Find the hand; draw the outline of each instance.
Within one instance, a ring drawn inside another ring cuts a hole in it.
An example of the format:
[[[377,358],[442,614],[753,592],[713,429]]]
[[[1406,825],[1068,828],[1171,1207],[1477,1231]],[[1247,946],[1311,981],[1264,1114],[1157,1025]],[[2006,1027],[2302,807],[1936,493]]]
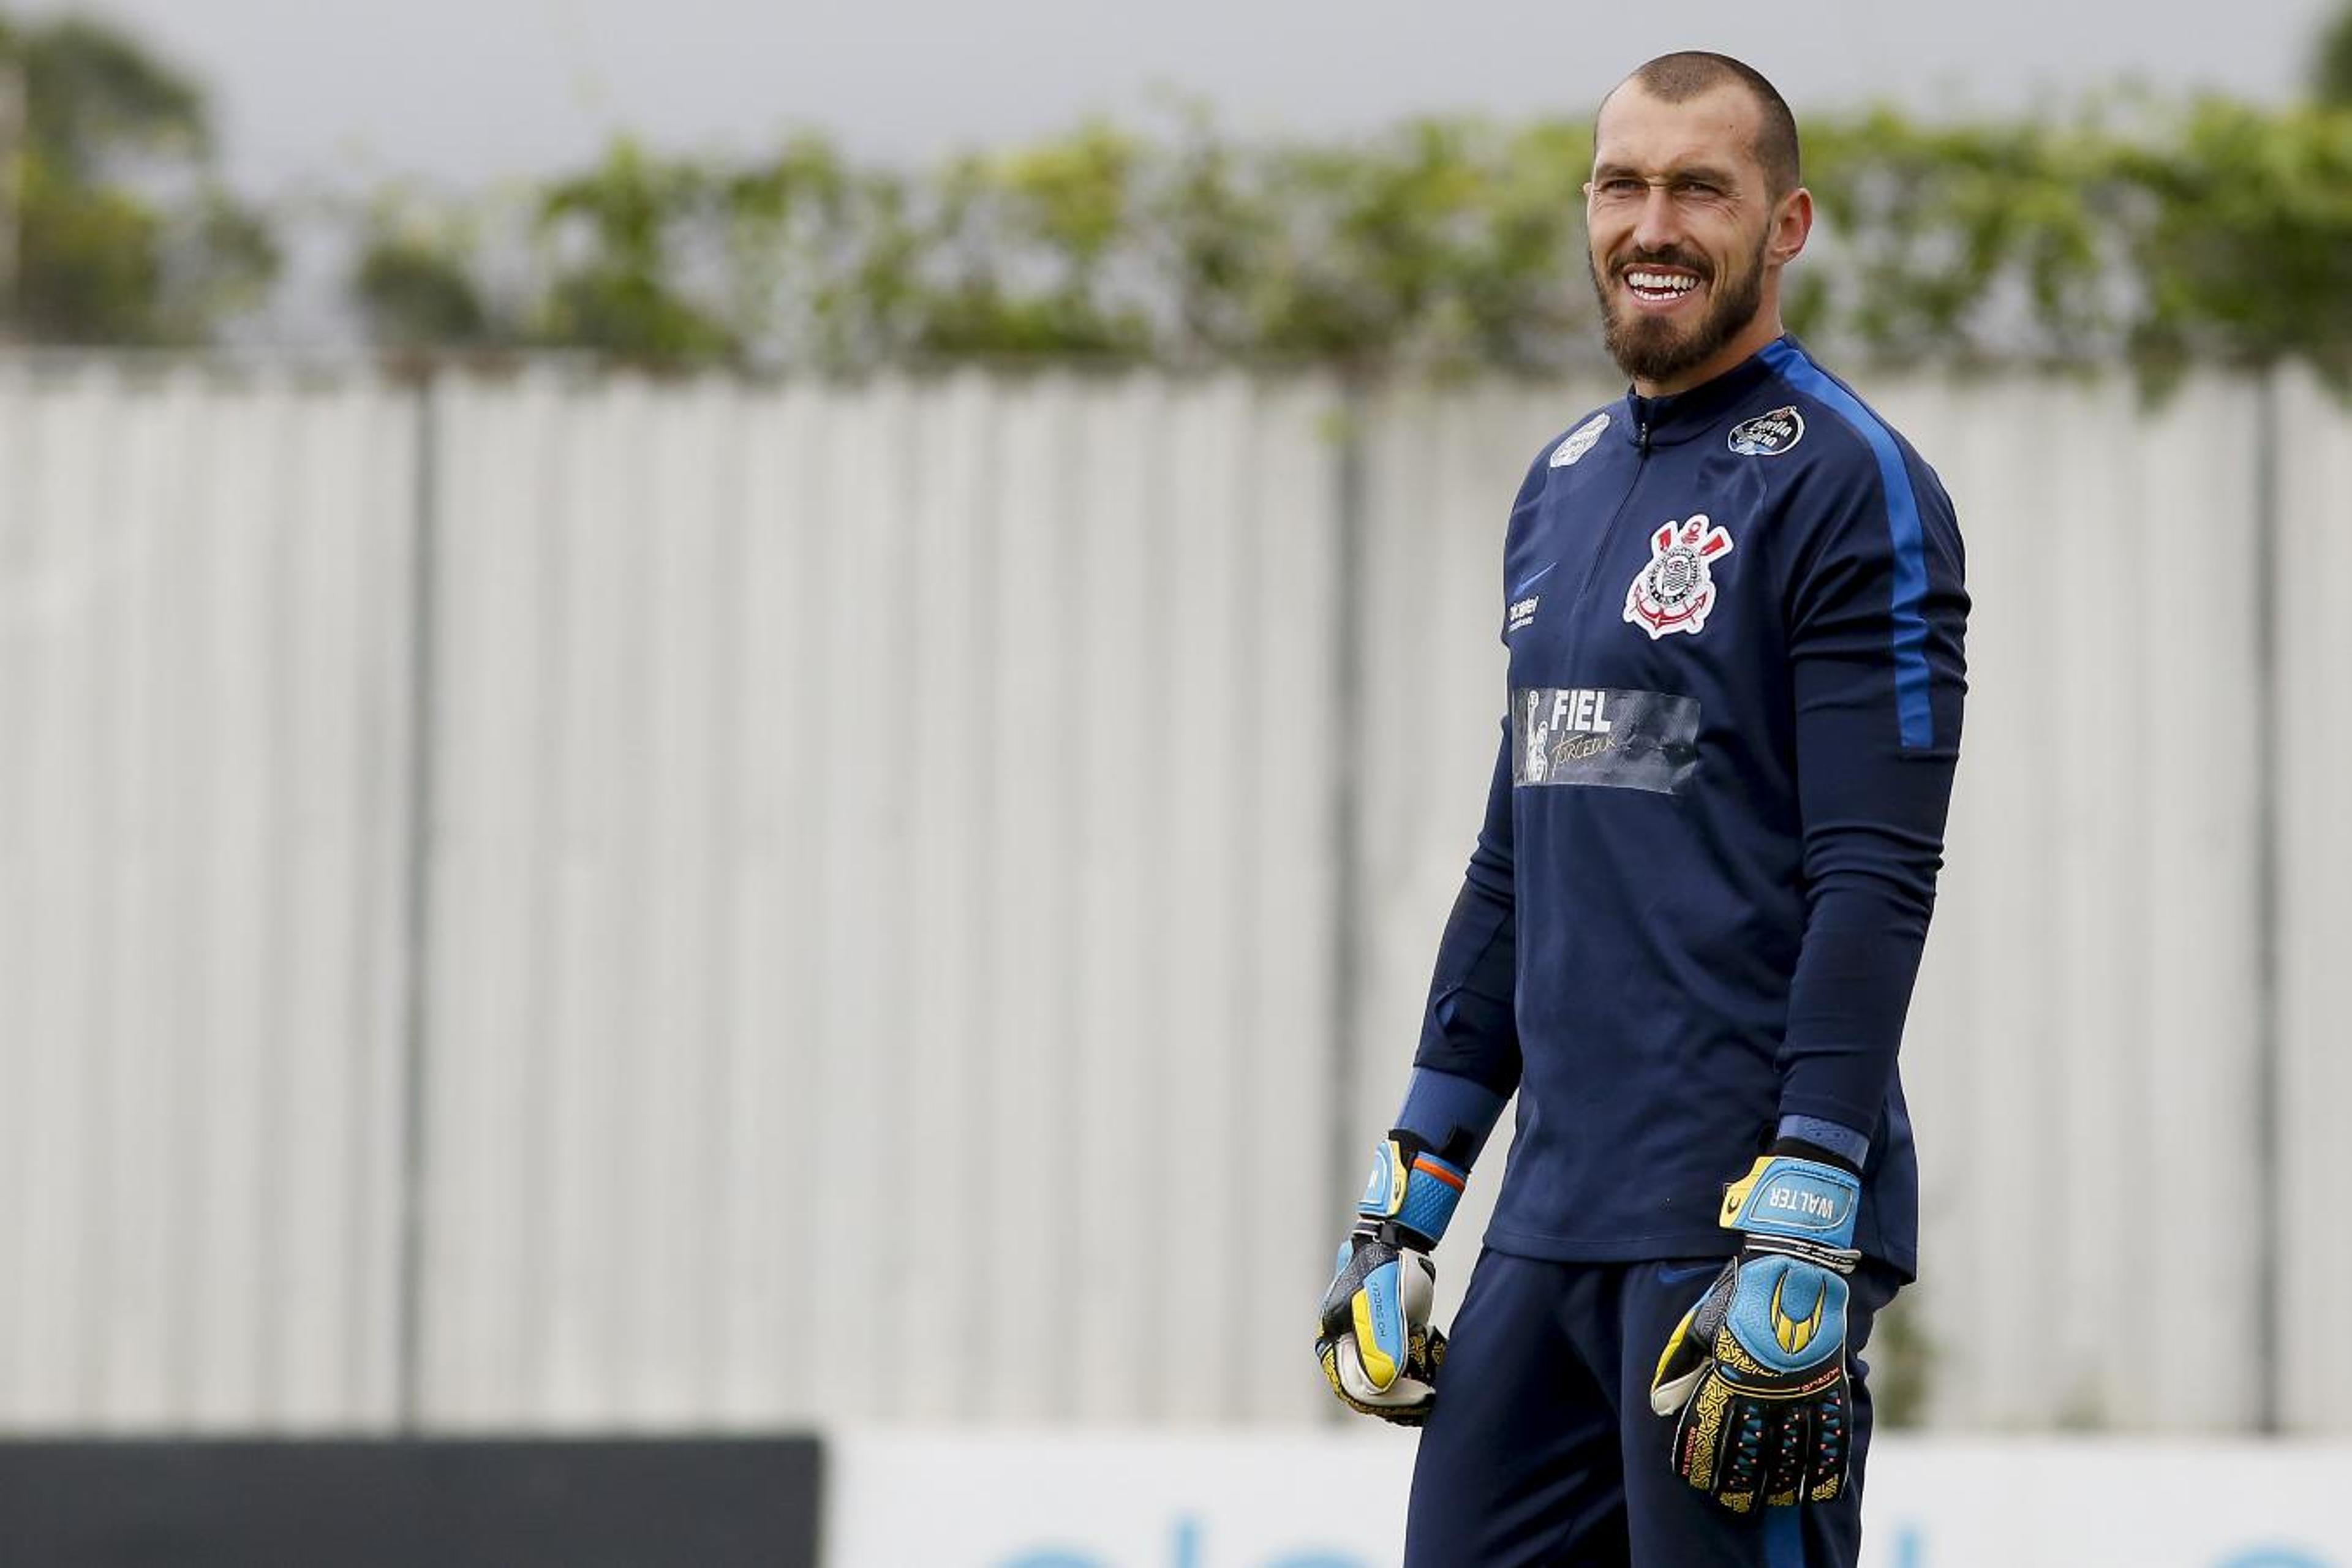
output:
[[[1408,1426],[1423,1424],[1434,1399],[1436,1378],[1445,1352],[1444,1335],[1428,1321],[1434,1293],[1435,1266],[1427,1254],[1442,1235],[1465,1184],[1465,1173],[1421,1147],[1409,1134],[1394,1133],[1380,1147],[1356,1227],[1339,1248],[1335,1276],[1321,1303],[1317,1354],[1335,1394],[1355,1411]]]
[[[1434,1400],[1435,1380],[1445,1352],[1445,1336],[1427,1321],[1433,1299],[1435,1264],[1423,1253],[1401,1249],[1362,1231],[1351,1235],[1340,1249],[1338,1271],[1322,1302],[1317,1352],[1334,1394],[1357,1412],[1413,1427],[1423,1423]]]
[[[1845,1349],[1849,1274],[1860,1257],[1851,1247],[1860,1181],[1836,1165],[1788,1155],[1767,1155],[1726,1193],[1722,1225],[1745,1232],[1746,1244],[1679,1323],[1661,1354],[1650,1397],[1658,1415],[1679,1415],[1671,1461],[1685,1480],[1735,1512],[1836,1498],[1843,1488],[1851,1444],[1851,1410]]]

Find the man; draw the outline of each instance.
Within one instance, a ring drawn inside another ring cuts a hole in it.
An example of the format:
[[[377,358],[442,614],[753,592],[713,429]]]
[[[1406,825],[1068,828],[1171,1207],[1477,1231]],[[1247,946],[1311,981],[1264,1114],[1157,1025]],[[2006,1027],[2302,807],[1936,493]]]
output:
[[[1949,503],[1927,465],[1780,328],[1780,279],[1812,223],[1788,107],[1759,74],[1722,56],[1685,52],[1645,64],[1603,102],[1587,195],[1591,265],[1611,352],[1633,386],[1538,455],[1512,509],[1503,564],[1510,705],[1483,829],[1443,941],[1412,1079],[1324,1304],[1318,1354],[1339,1395],[1362,1412],[1424,1426],[1409,1507],[1408,1568],[1853,1564],[1871,1412],[1859,1352],[1874,1317],[1915,1269],[1916,1162],[1895,1058],[1931,905],[1964,694],[1961,549]],[[1427,1321],[1433,1248],[1502,1105],[1517,1090],[1517,1133],[1495,1214],[1449,1344]]]

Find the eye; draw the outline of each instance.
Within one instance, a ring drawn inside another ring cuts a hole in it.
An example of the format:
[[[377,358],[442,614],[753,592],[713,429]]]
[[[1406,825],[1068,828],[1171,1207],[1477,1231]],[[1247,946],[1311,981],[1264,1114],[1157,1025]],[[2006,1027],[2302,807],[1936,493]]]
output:
[[[1607,178],[1599,183],[1596,188],[1602,195],[1613,197],[1621,197],[1643,191],[1645,187],[1643,181],[1625,175],[1614,175]]]

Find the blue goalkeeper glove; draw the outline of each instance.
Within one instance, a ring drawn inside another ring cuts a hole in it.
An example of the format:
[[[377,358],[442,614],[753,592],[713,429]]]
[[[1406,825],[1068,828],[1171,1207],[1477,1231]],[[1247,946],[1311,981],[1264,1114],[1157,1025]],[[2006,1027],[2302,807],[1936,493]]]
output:
[[[1721,1225],[1743,1231],[1746,1244],[1675,1328],[1662,1353],[1652,1385],[1651,1406],[1659,1416],[1679,1415],[1672,1452],[1672,1466],[1687,1482],[1735,1512],[1836,1498],[1844,1486],[1851,1443],[1850,1394],[1846,1363],[1847,1277],[1861,1257],[1853,1247],[1859,1178],[1836,1165],[1782,1152],[1761,1156],[1747,1176],[1726,1189]]]
[[[1445,1347],[1444,1336],[1429,1322],[1436,1270],[1428,1254],[1441,1238],[1466,1183],[1466,1171],[1435,1154],[1414,1134],[1399,1129],[1379,1146],[1355,1228],[1339,1247],[1335,1276],[1321,1303],[1316,1352],[1336,1396],[1357,1412],[1406,1426],[1420,1426],[1428,1415]]]

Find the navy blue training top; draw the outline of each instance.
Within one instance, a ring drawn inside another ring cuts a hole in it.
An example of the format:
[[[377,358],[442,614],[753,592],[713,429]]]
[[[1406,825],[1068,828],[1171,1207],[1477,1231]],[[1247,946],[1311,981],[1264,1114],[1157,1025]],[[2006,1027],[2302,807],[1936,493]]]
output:
[[[1415,1066],[1519,1095],[1516,1137],[1486,1244],[1531,1258],[1616,1260],[1728,1254],[1738,1238],[1717,1226],[1721,1190],[1770,1143],[1782,1115],[1825,1119],[1870,1136],[1857,1244],[1908,1276],[1916,1269],[1916,1168],[1895,1057],[1932,904],[1965,693],[1963,556],[1952,508],[1932,468],[1852,393],[1785,336],[1724,376],[1671,398],[1628,397],[1591,415],[1537,457],[1512,508],[1506,549],[1503,638],[1509,653],[1509,710],[1483,829],[1441,949]]]

